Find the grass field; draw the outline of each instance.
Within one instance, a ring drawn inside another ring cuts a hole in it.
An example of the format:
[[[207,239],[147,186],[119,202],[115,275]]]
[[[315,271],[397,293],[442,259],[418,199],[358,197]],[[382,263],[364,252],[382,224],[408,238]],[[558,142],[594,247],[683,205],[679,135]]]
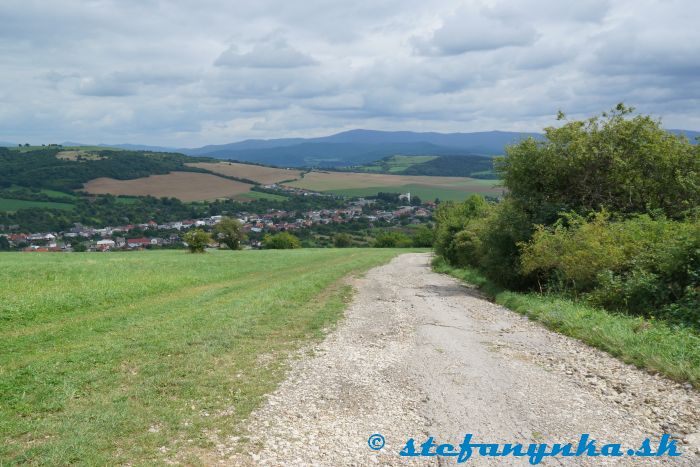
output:
[[[445,200],[461,200],[474,193],[497,195],[502,192],[494,180],[484,180],[460,177],[407,176],[401,175],[362,173],[324,172],[309,172],[303,178],[288,185],[323,192],[330,192],[350,196],[366,196],[375,194],[379,192],[410,192],[426,200],[438,198]]]
[[[24,463],[40,465],[151,465],[174,461],[190,465],[202,463],[218,438],[242,434],[241,422],[284,377],[285,357],[310,339],[321,337],[323,329],[338,319],[351,291],[338,280],[389,260],[400,251],[377,249],[327,249],[313,250],[214,252],[196,256],[180,251],[98,254],[0,254],[0,413],[0,465]]]
[[[296,179],[300,177],[301,171],[297,170],[290,170],[253,165],[228,162],[222,162],[220,163],[187,163],[188,166],[205,169],[217,173],[224,175],[252,180],[262,184],[271,184],[283,181]]]
[[[413,165],[427,162],[436,158],[438,156],[392,156],[392,157],[376,161],[375,163],[366,165],[360,168],[360,171],[365,172],[375,172],[386,171],[392,173],[400,173]]]
[[[262,192],[256,191],[252,191],[239,195],[235,196],[234,199],[238,201],[250,201],[252,200],[263,199],[281,201],[289,199],[288,197],[271,193]]]
[[[119,180],[108,178],[100,178],[89,181],[84,187],[85,191],[92,194],[106,194],[139,196],[174,197],[184,201],[199,201],[233,197],[249,192],[252,185],[204,173],[186,172],[172,172],[165,175],[157,175],[131,180]]]
[[[73,209],[74,205],[69,203],[42,201],[21,200],[17,199],[0,198],[0,211],[8,211],[10,212],[33,207],[47,208],[67,210]]]

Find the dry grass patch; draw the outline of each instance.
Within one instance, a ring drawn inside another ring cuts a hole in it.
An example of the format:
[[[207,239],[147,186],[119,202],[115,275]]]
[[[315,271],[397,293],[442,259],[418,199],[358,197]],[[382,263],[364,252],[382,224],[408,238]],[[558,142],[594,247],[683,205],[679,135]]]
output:
[[[184,201],[198,201],[232,197],[249,192],[253,185],[235,181],[209,174],[188,172],[172,172],[165,175],[154,175],[147,177],[130,180],[119,180],[103,177],[92,180],[85,184],[83,189],[87,192],[93,194],[103,194],[164,197],[174,197]]]
[[[262,184],[268,184],[277,183],[281,181],[296,179],[300,177],[301,171],[297,170],[292,170],[229,162],[222,162],[220,163],[188,163],[187,166],[205,169],[217,173],[224,175],[252,180]]]

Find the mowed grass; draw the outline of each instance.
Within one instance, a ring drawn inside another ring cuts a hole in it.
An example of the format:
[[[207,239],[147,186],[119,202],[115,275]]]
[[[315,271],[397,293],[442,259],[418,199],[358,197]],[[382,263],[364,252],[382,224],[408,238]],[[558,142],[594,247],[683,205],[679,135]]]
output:
[[[68,210],[74,209],[74,205],[69,203],[42,201],[21,200],[17,199],[0,198],[0,211],[4,211],[13,212],[21,209],[34,208],[44,208]]]
[[[286,357],[308,340],[317,338],[339,318],[352,290],[339,279],[391,260],[399,250],[369,249],[285,250],[281,251],[216,251],[197,256],[180,251],[97,254],[0,254],[0,465],[22,463],[45,465],[101,465],[110,464],[149,465],[173,461],[191,464],[205,463],[217,440],[233,435],[245,435],[241,423],[284,376]]]
[[[611,312],[558,296],[533,293],[521,293],[505,290],[495,285],[476,270],[452,268],[441,257],[433,261],[433,267],[437,272],[446,273],[479,287],[497,303],[542,323],[550,329],[575,338],[600,349],[628,363],[655,373],[660,373],[677,381],[689,382],[700,390],[700,335],[689,329],[670,326],[662,321],[652,320]]]
[[[502,188],[496,185],[498,181],[458,177],[416,176],[367,173],[331,172],[309,172],[303,178],[288,185],[316,191],[334,193],[349,196],[364,196],[373,195],[379,192],[410,192],[426,200],[438,198],[442,200],[462,200],[474,193],[478,193],[496,196],[502,193]]]

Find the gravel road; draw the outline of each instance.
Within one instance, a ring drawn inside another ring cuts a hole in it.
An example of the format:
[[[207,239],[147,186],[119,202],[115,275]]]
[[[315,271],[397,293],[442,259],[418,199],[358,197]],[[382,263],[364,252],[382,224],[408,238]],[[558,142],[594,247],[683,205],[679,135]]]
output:
[[[358,291],[343,320],[322,343],[304,352],[305,356],[294,361],[288,378],[249,419],[250,447],[246,454],[233,454],[233,445],[221,442],[216,449],[220,463],[240,465],[433,465],[454,463],[454,459],[398,457],[398,453],[409,437],[421,443],[430,435],[439,443],[459,444],[466,433],[473,433],[475,442],[507,443],[576,442],[583,432],[598,440],[598,444],[621,443],[623,450],[638,446],[644,438],[670,432],[677,438],[682,456],[673,459],[676,465],[700,465],[700,394],[691,388],[636,369],[568,337],[549,331],[539,324],[481,298],[478,292],[454,279],[430,271],[428,254],[405,254],[353,281]],[[657,458],[546,458],[541,465],[647,465]],[[528,465],[525,458],[490,458],[474,456],[468,463],[480,465]],[[387,443],[380,451],[371,451],[366,442],[371,434],[382,433]]]

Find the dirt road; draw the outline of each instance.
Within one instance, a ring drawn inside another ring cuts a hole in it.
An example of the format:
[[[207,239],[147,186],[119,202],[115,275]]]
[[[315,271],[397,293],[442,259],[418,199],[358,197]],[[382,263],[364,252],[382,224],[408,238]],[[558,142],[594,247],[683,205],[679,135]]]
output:
[[[678,439],[682,456],[673,460],[682,465],[700,465],[700,394],[691,389],[636,369],[481,298],[477,292],[451,278],[430,271],[428,254],[406,254],[356,280],[357,294],[341,324],[311,354],[294,362],[289,377],[250,419],[251,445],[260,449],[241,457],[223,457],[229,450],[225,443],[217,447],[225,463],[277,465],[372,465],[439,464],[438,459],[403,459],[397,454],[410,436],[420,443],[432,435],[437,443],[459,444],[466,433],[473,433],[475,442],[506,443],[577,442],[582,433],[589,433],[599,444],[621,443],[623,449],[637,447],[644,438],[672,432]],[[651,459],[617,458],[548,458],[542,465],[648,465]],[[480,458],[475,455],[468,463],[480,465],[528,465],[525,458]],[[370,450],[366,441],[373,433],[382,433],[387,443],[380,451]]]

